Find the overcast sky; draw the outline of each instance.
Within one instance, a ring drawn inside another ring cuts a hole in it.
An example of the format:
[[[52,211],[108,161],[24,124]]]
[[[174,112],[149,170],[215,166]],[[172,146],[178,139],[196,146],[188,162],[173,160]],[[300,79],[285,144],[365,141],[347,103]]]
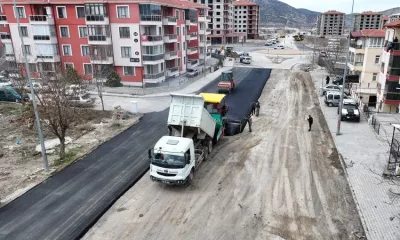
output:
[[[347,13],[351,13],[351,8],[352,0],[329,0],[325,1],[307,0],[279,0],[286,3],[296,8],[305,8],[311,10],[320,12],[324,12],[328,10],[336,10]],[[400,7],[400,0],[355,0],[354,12],[359,12],[372,10],[373,11],[380,11],[385,10],[396,7]]]

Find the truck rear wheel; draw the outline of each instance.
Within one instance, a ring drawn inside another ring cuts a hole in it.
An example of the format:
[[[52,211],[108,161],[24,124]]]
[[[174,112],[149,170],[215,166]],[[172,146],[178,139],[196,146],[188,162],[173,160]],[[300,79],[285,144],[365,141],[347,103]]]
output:
[[[207,143],[208,154],[211,154],[213,146],[213,141],[209,140]]]
[[[203,158],[204,161],[207,160],[209,153],[208,147],[206,146],[205,145],[203,149],[204,153],[204,160]]]

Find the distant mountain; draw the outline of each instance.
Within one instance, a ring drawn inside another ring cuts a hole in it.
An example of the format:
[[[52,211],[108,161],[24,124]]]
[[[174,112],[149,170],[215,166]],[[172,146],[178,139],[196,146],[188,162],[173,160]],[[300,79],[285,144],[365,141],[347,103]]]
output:
[[[388,16],[394,14],[400,13],[400,7],[396,7],[396,8],[389,9],[381,12],[383,15]]]
[[[261,23],[288,24],[288,26],[311,26],[316,23],[317,17],[321,12],[312,11],[307,9],[301,8],[295,8],[289,5],[278,0],[254,0],[260,7],[260,19]],[[400,7],[397,7],[380,12],[386,16],[397,13],[400,13]],[[350,24],[351,20],[350,14],[347,14],[345,20],[347,26]]]
[[[287,4],[277,0],[254,0],[260,7],[260,19],[261,23],[279,23],[284,24],[288,23],[288,26],[311,25],[315,23],[317,19],[319,13],[314,11],[309,11],[311,10],[301,8],[297,9]]]

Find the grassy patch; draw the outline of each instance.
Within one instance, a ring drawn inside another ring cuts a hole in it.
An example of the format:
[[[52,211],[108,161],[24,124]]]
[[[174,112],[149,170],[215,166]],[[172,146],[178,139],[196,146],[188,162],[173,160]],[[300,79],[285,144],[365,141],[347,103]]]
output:
[[[0,114],[11,115],[21,115],[21,114],[23,110],[23,105],[14,103],[10,103],[2,102],[0,104]]]
[[[54,166],[68,165],[78,159],[78,155],[79,153],[82,149],[82,147],[76,147],[67,151],[67,152],[64,158],[62,160],[61,158],[56,160],[55,159]]]

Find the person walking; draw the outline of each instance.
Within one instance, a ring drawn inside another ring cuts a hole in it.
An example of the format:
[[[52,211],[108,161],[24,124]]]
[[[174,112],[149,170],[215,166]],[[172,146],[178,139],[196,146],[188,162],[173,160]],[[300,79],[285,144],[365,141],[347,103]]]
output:
[[[309,124],[309,130],[307,131],[311,131],[311,127],[313,123],[313,119],[310,114],[307,119],[307,120]]]
[[[393,40],[394,43],[398,43],[398,40],[397,35]]]
[[[259,116],[260,106],[260,102],[257,100],[255,103],[256,113],[257,118]]]
[[[248,124],[249,130],[249,132],[252,132],[252,118],[250,113],[249,113],[246,119]]]
[[[171,125],[166,126],[168,127],[168,136],[172,136],[172,129]]]
[[[251,104],[251,115],[255,115],[256,105],[257,104],[253,101]]]
[[[326,85],[328,85],[330,81],[330,79],[329,74],[326,78]]]

